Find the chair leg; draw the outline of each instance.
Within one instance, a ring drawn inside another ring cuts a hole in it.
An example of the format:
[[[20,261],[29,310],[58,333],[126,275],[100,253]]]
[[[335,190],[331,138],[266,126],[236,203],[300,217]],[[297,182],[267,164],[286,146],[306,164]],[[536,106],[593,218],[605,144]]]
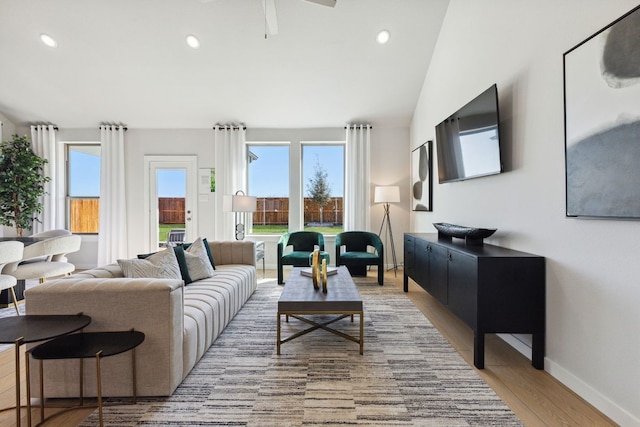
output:
[[[14,287],[11,287],[9,288],[12,296],[14,305],[17,315],[20,315],[18,307],[18,301],[16,296]]]
[[[278,279],[277,283],[280,284],[284,284],[283,277],[283,265],[279,263],[278,264],[277,268],[278,270],[278,275],[277,273]]]
[[[384,264],[380,265],[379,263],[378,268],[378,283],[381,287],[383,285],[384,277]]]

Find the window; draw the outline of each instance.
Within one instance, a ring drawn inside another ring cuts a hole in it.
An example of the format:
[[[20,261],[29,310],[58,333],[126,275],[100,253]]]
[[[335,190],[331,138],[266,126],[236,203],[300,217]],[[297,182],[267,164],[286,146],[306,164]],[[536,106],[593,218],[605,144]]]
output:
[[[287,231],[289,227],[289,145],[247,145],[248,155],[248,194],[257,197],[257,208],[252,217],[252,226],[249,233],[256,234],[281,234]]]
[[[344,143],[304,142],[293,141],[289,143],[247,143],[248,169],[248,194],[257,197],[257,209],[252,216],[253,227],[248,229],[250,234],[281,234],[290,230],[315,230],[327,234],[335,234],[343,231],[344,165]]]
[[[67,227],[72,233],[97,234],[99,229],[99,207],[100,185],[100,144],[68,144],[66,156],[67,162]]]
[[[325,234],[336,234],[343,231],[344,170],[344,144],[303,144],[302,149],[302,172],[303,210],[304,214],[303,223],[305,230],[319,231]]]

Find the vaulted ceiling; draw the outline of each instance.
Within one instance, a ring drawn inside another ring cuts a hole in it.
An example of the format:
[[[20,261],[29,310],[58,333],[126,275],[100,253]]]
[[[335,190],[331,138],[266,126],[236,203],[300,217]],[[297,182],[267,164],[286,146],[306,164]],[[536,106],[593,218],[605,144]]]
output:
[[[121,122],[133,128],[207,128],[218,122],[242,122],[252,127],[335,127],[353,121],[366,121],[378,126],[407,126],[411,119],[449,0],[338,0],[333,8],[301,0],[274,0],[279,34],[264,36],[267,32],[263,0],[0,0],[0,112],[17,125],[45,122],[68,128],[89,128],[105,121]],[[376,34],[383,29],[390,30],[391,38],[387,44],[376,44]],[[52,36],[59,43],[56,48],[47,47],[39,40],[42,33]],[[184,40],[188,34],[196,35],[202,45],[197,49],[190,48]]]

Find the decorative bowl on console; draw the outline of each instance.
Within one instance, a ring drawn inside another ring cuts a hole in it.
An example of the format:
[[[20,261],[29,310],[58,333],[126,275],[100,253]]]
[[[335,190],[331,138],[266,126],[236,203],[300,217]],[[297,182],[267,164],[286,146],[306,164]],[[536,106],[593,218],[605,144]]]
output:
[[[438,237],[449,240],[453,237],[464,239],[466,240],[467,244],[477,244],[482,245],[482,240],[485,238],[490,236],[498,230],[494,228],[489,229],[485,228],[481,228],[469,227],[446,223],[433,223],[434,227],[438,230]]]

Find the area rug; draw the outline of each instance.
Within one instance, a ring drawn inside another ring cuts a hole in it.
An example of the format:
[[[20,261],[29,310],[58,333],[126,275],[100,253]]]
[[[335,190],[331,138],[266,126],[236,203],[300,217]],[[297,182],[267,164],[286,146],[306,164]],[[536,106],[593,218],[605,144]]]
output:
[[[104,409],[105,426],[289,426],[522,426],[521,422],[509,408],[462,358],[405,295],[391,283],[380,287],[371,278],[356,281],[364,302],[365,316],[364,355],[359,355],[359,345],[319,329],[281,346],[281,356],[276,355],[276,321],[277,301],[283,288],[272,281],[260,283],[258,289],[172,396],[164,398],[141,398],[136,405],[111,406]],[[348,318],[332,325],[351,334],[358,335],[358,316],[352,324]],[[305,328],[303,323],[292,318],[288,324],[283,322],[283,337]],[[80,425],[85,427],[99,425],[96,411]]]

